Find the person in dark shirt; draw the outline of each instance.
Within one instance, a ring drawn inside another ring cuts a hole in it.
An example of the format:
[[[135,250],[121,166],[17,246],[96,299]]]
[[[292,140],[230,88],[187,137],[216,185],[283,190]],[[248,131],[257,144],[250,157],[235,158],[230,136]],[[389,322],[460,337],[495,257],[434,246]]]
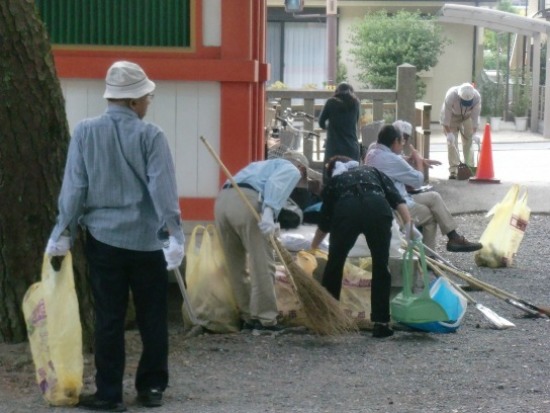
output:
[[[354,93],[353,87],[347,83],[340,83],[337,87],[333,96],[327,100],[319,117],[319,126],[323,129],[327,130],[327,138],[325,142],[325,146],[324,165],[334,156],[338,155],[348,157],[356,161],[360,161],[360,148],[357,131],[360,114],[360,102]],[[324,176],[325,182],[328,178],[325,167]]]
[[[330,179],[322,194],[323,201],[319,223],[311,245],[312,249],[316,249],[328,233],[330,233],[329,254],[322,280],[322,284],[335,299],[339,300],[342,283],[343,273],[346,258],[360,234],[364,235],[371,253],[372,263],[371,319],[374,323],[373,336],[379,338],[391,336],[393,331],[388,324],[390,320],[390,299],[391,275],[388,269],[390,241],[393,216],[392,209],[396,209],[408,229],[414,232],[407,235],[407,240],[411,237],[421,239],[421,235],[410,223],[411,219],[405,201],[392,182],[386,175],[374,168],[359,164],[347,157],[335,156],[328,161],[327,169]]]

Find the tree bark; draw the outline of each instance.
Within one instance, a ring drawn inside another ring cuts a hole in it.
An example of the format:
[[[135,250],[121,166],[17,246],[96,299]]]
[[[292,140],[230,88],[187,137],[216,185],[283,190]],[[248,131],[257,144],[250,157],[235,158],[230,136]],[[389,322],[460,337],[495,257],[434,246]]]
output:
[[[57,203],[70,135],[68,129],[62,92],[56,73],[47,33],[35,10],[34,0],[1,0],[0,5],[0,342],[19,342],[27,339],[26,328],[21,308],[22,299],[28,287],[33,283],[40,280],[41,264],[46,243],[55,221]],[[81,317],[85,342],[89,342],[92,316],[86,270],[82,252],[82,243],[80,239],[73,248],[75,281],[79,297]]]

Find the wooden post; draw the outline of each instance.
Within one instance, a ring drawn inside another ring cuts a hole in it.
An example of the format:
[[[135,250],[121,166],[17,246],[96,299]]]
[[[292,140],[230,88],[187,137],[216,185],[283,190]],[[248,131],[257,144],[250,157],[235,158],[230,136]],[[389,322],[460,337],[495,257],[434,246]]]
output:
[[[416,87],[416,67],[409,64],[404,64],[397,67],[397,95],[396,114],[396,118],[400,120],[405,120],[415,126],[415,109]]]

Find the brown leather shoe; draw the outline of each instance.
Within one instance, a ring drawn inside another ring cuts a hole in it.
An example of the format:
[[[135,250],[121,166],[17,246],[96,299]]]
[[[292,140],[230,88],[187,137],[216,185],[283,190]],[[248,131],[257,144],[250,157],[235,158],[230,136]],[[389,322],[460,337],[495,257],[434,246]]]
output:
[[[479,250],[482,248],[482,244],[477,242],[471,242],[467,240],[464,236],[460,236],[455,238],[450,239],[447,243],[447,251],[454,252],[471,252]]]

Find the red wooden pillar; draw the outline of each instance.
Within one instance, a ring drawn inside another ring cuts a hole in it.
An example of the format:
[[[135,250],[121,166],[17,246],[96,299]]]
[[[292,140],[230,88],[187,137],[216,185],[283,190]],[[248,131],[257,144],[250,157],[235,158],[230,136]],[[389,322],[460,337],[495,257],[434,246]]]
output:
[[[266,1],[262,0],[233,0],[229,2],[222,2],[222,33],[221,58],[222,62],[236,60],[252,62],[256,69],[251,76],[243,81],[222,82],[221,89],[221,158],[231,172],[236,172],[252,161],[263,159],[263,146],[264,98],[267,69],[265,59]],[[221,179],[226,180],[222,175]]]

